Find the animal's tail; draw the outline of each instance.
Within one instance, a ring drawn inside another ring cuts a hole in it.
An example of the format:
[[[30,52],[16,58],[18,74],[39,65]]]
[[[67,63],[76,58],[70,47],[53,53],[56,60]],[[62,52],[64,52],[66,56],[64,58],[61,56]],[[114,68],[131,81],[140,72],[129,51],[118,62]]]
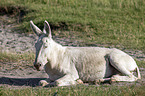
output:
[[[137,65],[136,71],[138,76],[138,79],[141,79],[141,75],[138,67]]]

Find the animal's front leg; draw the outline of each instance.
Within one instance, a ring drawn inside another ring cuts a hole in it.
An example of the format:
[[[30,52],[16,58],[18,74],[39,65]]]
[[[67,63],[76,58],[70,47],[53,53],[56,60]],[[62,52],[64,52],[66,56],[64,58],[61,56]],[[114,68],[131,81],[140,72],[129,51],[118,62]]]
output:
[[[43,87],[51,83],[51,80],[48,78],[44,80],[40,80],[39,82],[39,86],[42,86]]]
[[[79,78],[76,79],[74,78],[75,77],[69,74],[68,74],[66,75],[61,78],[56,80],[55,82],[57,86],[65,86],[77,84],[76,80]]]
[[[69,74],[68,74],[64,76],[63,77],[58,79],[51,83],[46,85],[47,87],[56,86],[67,86],[77,84],[81,83],[80,84],[83,82],[80,83],[81,80],[77,78],[76,80],[75,77]]]

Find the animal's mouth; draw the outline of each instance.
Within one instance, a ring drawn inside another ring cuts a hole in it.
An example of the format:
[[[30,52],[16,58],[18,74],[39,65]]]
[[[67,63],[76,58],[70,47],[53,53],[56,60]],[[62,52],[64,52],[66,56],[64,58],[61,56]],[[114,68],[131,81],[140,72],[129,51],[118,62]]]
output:
[[[40,71],[40,69],[36,67],[35,67],[37,71]]]

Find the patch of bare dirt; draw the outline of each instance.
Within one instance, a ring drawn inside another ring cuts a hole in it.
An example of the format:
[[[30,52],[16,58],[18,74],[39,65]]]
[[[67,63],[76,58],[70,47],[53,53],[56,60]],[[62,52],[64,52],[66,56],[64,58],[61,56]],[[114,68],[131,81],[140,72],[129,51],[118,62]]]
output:
[[[15,88],[24,87],[33,87],[38,86],[38,83],[39,81],[48,77],[46,73],[43,71],[36,71],[33,67],[33,63],[32,66],[30,66],[26,64],[28,62],[24,62],[23,66],[24,65],[27,65],[22,67],[21,64],[10,62],[0,62],[0,86],[17,87]],[[8,23],[10,18],[5,15],[6,16],[0,16],[0,37],[1,35],[0,42],[0,49],[3,51],[5,51],[19,53],[31,52],[35,52],[34,45],[37,39],[37,36],[33,34],[19,34],[15,32],[12,32],[13,25],[14,26],[16,26],[16,23],[12,24],[7,23],[7,21]],[[121,86],[126,85],[130,85],[134,84],[138,86],[140,86],[145,85],[145,68],[140,68],[141,76],[142,74],[142,79],[137,81],[138,82],[132,82],[130,83],[124,82],[114,83],[110,85],[119,85]],[[72,46],[79,46],[80,41],[71,41],[70,39],[54,37],[54,40],[59,43],[63,45]],[[141,51],[136,50],[138,51],[122,50],[124,51],[130,55],[138,60],[145,60],[145,54]],[[105,46],[103,45],[95,44],[97,45],[92,45],[95,46]]]

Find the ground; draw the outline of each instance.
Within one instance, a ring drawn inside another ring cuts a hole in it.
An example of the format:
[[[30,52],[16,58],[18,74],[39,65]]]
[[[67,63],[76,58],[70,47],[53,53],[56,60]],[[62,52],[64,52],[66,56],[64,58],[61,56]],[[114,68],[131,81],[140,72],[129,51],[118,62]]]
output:
[[[33,64],[29,64],[29,66],[26,61],[22,61],[18,63],[16,62],[1,62],[0,60],[0,86],[7,86],[12,88],[29,87],[33,87],[38,86],[38,83],[39,81],[48,77],[46,73],[43,71],[36,71],[36,70],[33,66]],[[34,43],[36,42],[37,38],[38,37],[34,34],[23,34],[23,32],[22,31],[20,35],[18,32],[13,32],[12,29],[15,25],[16,27],[16,23],[10,24],[12,23],[6,23],[10,18],[5,15],[6,16],[0,16],[0,20],[1,24],[0,29],[0,37],[1,35],[0,42],[0,47],[1,51],[12,52],[19,54],[25,53],[28,52],[35,52]],[[111,85],[121,85],[119,86],[135,84],[138,86],[140,86],[145,85],[145,68],[139,68],[141,73],[142,79],[137,81],[137,82],[128,83],[126,82],[113,83],[113,84],[106,83],[104,84]],[[81,41],[72,41],[68,38],[63,38],[53,37],[55,41],[63,45],[70,46],[79,46],[79,43],[81,43]],[[137,50],[135,51],[123,49],[119,48],[124,51],[130,55],[137,60],[145,60],[145,54],[141,51]],[[99,46],[103,47],[107,45],[101,45],[97,44],[93,46]],[[3,22],[4,21],[6,22]]]

